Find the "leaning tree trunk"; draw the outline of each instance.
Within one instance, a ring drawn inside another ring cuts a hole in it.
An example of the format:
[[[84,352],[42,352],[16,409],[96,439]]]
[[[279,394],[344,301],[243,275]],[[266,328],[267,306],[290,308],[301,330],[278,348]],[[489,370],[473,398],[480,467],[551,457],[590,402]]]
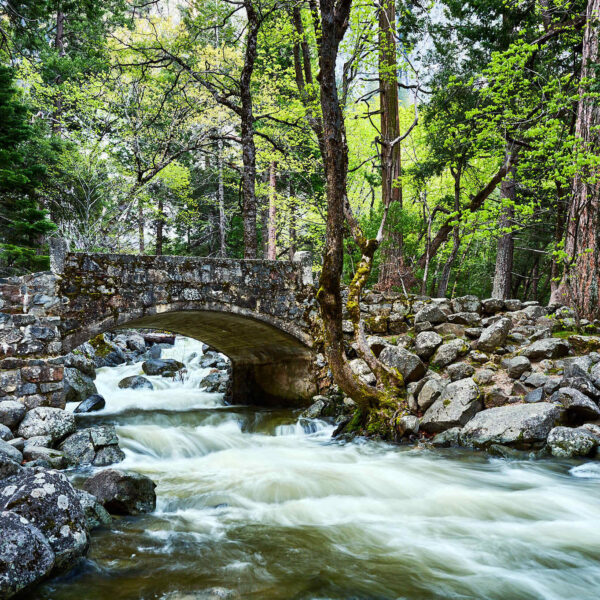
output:
[[[565,250],[569,258],[558,294],[560,301],[570,304],[577,310],[579,317],[592,319],[600,315],[600,170],[594,160],[590,160],[591,167],[580,168],[574,177],[572,196],[567,219],[567,227],[565,241]],[[587,8],[587,21],[583,43],[581,81],[575,133],[576,139],[580,147],[575,150],[577,156],[583,151],[589,156],[594,157],[600,154],[600,103],[589,88],[589,82],[597,79],[597,71],[599,61],[600,0],[589,0]]]
[[[502,209],[499,224],[502,234],[497,243],[497,252],[492,294],[493,298],[508,299],[511,293],[514,247],[514,238],[511,229],[514,219],[514,205],[516,198],[516,186],[514,178],[514,167],[501,185],[501,199],[508,201]]]
[[[381,146],[382,206],[390,206],[381,246],[381,259],[378,282],[378,288],[385,289],[402,286],[405,273],[403,257],[403,236],[400,230],[400,211],[402,207],[401,166],[401,145],[398,141],[400,137],[397,55],[396,57],[396,20],[395,0],[383,0],[379,13],[379,67]]]

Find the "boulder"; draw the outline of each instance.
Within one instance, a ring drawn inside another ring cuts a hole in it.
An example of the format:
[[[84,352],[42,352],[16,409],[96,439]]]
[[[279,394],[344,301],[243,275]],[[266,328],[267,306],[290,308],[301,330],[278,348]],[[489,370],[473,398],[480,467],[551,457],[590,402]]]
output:
[[[454,313],[461,313],[466,312],[477,313],[481,312],[482,304],[478,297],[474,295],[466,295],[466,296],[454,298],[452,301],[452,309]]]
[[[469,351],[469,346],[463,339],[454,339],[440,346],[436,351],[431,360],[431,365],[435,367],[443,368],[455,361],[462,356],[466,355]]]
[[[431,441],[431,444],[435,447],[440,447],[445,448],[459,445],[459,439],[461,428],[459,427],[454,427],[452,428],[437,434]]]
[[[420,310],[416,313],[415,318],[415,323],[419,323],[428,322],[432,324],[444,323],[447,319],[447,316],[437,304],[433,303],[426,305]]]
[[[414,349],[416,354],[422,359],[425,360],[429,359],[443,342],[443,338],[438,333],[431,331],[425,331],[420,333],[416,336]]]
[[[98,394],[94,394],[81,403],[75,408],[74,413],[86,413],[93,412],[101,410],[105,407],[105,400],[102,396]]]
[[[0,452],[19,464],[23,461],[23,457],[20,451],[12,445],[7,442],[3,440],[0,440]]]
[[[66,368],[75,369],[92,379],[96,379],[95,362],[78,349],[75,350],[75,351],[66,355],[64,359],[63,363]]]
[[[531,362],[527,357],[523,356],[518,356],[502,360],[502,366],[507,372],[510,377],[514,379],[518,379],[526,372],[531,370]]]
[[[0,423],[8,427],[9,429],[14,430],[19,424],[25,415],[27,409],[21,402],[8,400],[0,401]]]
[[[600,392],[588,377],[563,377],[560,383],[560,388],[568,387],[573,388],[581,392],[593,400],[597,402],[600,396]]]
[[[106,469],[86,480],[83,485],[83,489],[96,497],[109,513],[116,514],[134,515],[154,511],[156,506],[155,484],[149,477],[133,472],[126,472],[114,469]]]
[[[422,378],[426,371],[426,367],[418,356],[408,351],[400,346],[388,346],[381,353],[379,359],[386,365],[397,369],[402,374],[405,384]]]
[[[7,441],[11,439],[14,437],[10,429],[6,426],[2,424],[0,424],[0,440]]]
[[[494,444],[513,445],[519,447],[527,445],[544,443],[550,431],[560,420],[563,412],[558,406],[548,403],[541,402],[533,404],[516,404],[487,409],[480,412],[463,427],[460,437],[461,443],[466,446],[485,447]]]
[[[48,541],[55,555],[55,564],[57,568],[70,566],[73,561],[86,553],[89,545],[89,535],[84,513],[77,493],[64,475],[56,471],[35,468],[24,469],[3,481],[4,488],[0,494],[0,510],[9,510],[23,517],[40,530]]]
[[[418,394],[417,401],[417,406],[420,411],[425,412],[440,396],[444,389],[444,385],[439,379],[428,379],[422,387]]]
[[[107,526],[111,524],[112,518],[108,512],[100,503],[97,498],[88,492],[81,490],[76,490],[80,500],[85,516],[88,527],[91,530],[95,529],[102,526]]]
[[[173,359],[153,359],[145,361],[142,365],[142,369],[146,375],[159,375],[165,377],[174,377],[177,373],[179,371],[184,368],[183,363]]]
[[[403,415],[397,422],[396,426],[398,435],[401,437],[406,435],[410,435],[417,434],[419,430],[419,420],[416,416],[412,415]]]
[[[573,429],[559,426],[551,430],[547,439],[547,443],[551,450],[553,456],[561,458],[570,458],[578,456],[588,456],[598,445],[599,440],[587,430],[582,428]]]
[[[484,329],[477,343],[477,348],[484,352],[491,352],[500,346],[502,346],[505,342],[511,327],[511,321],[507,318],[501,318]]]
[[[490,298],[482,300],[482,308],[484,313],[489,314],[494,314],[503,310],[504,308],[504,300],[497,298]]]
[[[11,453],[4,452],[4,448],[0,446],[0,481],[16,473],[21,470],[22,455],[18,455],[16,456]]]
[[[421,421],[421,429],[429,433],[437,433],[453,427],[461,426],[468,422],[481,408],[480,393],[477,385],[471,378],[467,378],[448,384],[441,395],[426,412]]]
[[[91,396],[98,393],[96,386],[91,377],[74,368],[65,367],[64,372],[64,393],[66,402],[82,402]]]
[[[521,300],[517,299],[508,299],[504,301],[505,309],[512,312],[522,310],[523,306],[523,304]]]
[[[600,418],[600,410],[594,402],[580,391],[573,388],[559,388],[550,398],[550,402],[561,404],[567,410],[568,414],[577,416],[582,419],[591,420]]]
[[[536,361],[543,359],[553,359],[562,357],[568,355],[570,348],[569,343],[565,340],[557,338],[545,338],[534,342],[534,343],[521,350],[521,354],[531,360]]]
[[[527,393],[523,398],[524,402],[529,403],[534,403],[541,402],[544,398],[544,388],[537,388],[532,391]]]
[[[64,455],[66,463],[70,466],[89,464],[96,466],[106,466],[124,460],[125,455],[118,445],[118,438],[114,426],[109,425],[91,427],[80,430],[66,438],[59,446]]]
[[[121,389],[144,389],[153,390],[154,388],[152,383],[147,378],[137,375],[139,376],[132,376],[126,377],[120,381],[119,380],[118,387]]]
[[[448,322],[456,324],[464,325],[470,328],[475,327],[481,323],[481,318],[478,313],[472,312],[459,312],[448,316]]]
[[[229,377],[228,373],[223,371],[214,370],[201,380],[199,387],[210,393],[226,393],[228,385]],[[360,377],[367,382],[375,382],[375,377],[370,371],[370,378],[367,374]]]
[[[74,432],[76,428],[74,416],[66,411],[57,408],[47,407],[40,407],[29,410],[19,425],[18,435],[26,439],[36,436],[41,436],[48,435],[54,443],[59,441],[68,435]]]
[[[2,534],[0,541],[0,598],[9,598],[25,590],[43,579],[52,571],[55,561],[55,555],[48,541],[36,526],[32,524],[25,518],[15,513],[3,510],[0,514],[0,530]]]
[[[475,370],[473,366],[467,363],[460,362],[449,365],[446,370],[452,382],[469,377],[474,376]]]
[[[23,457],[26,462],[35,461],[43,461],[49,464],[51,468],[60,469],[64,468],[65,464],[63,453],[57,450],[51,448],[40,446],[26,446],[23,451]]]

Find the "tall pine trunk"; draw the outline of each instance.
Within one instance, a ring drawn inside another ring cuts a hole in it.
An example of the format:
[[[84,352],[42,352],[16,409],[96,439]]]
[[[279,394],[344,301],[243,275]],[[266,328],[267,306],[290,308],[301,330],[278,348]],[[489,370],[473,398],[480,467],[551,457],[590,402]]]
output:
[[[277,194],[276,189],[277,181],[276,170],[277,166],[275,162],[271,161],[269,169],[269,195],[268,218],[268,240],[267,259],[272,260],[276,260],[277,256],[276,241],[276,198]]]
[[[516,184],[514,178],[514,167],[501,184],[501,199],[509,201],[502,209],[499,222],[499,226],[503,233],[498,240],[495,270],[493,283],[492,298],[508,299],[511,293],[514,247],[514,239],[512,231],[505,231],[512,227],[514,219],[514,205],[516,198]]]
[[[566,265],[558,296],[560,301],[567,303],[576,308],[580,317],[591,319],[597,318],[600,314],[600,176],[597,167],[578,169],[574,178],[572,196],[567,219],[567,227],[565,241],[565,250],[570,259],[570,263]],[[594,155],[600,154],[600,102],[593,97],[589,89],[589,81],[597,80],[597,70],[599,61],[600,0],[589,0],[587,8],[587,20],[583,43],[581,81],[575,133],[576,138],[584,152]]]
[[[219,255],[222,259],[226,257],[226,221],[225,210],[224,187],[223,164],[223,143],[222,139],[218,139],[218,186],[217,190],[219,213]]]

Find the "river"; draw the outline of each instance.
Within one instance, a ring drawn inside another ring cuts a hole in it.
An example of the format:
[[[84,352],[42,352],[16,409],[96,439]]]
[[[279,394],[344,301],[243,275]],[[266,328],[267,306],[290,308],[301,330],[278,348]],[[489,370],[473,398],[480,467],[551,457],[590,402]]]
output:
[[[86,424],[114,423],[127,459],[117,466],[149,475],[157,484],[157,511],[149,516],[116,518],[110,528],[95,531],[88,559],[68,575],[52,579],[31,596],[46,600],[188,600],[207,597],[202,592],[213,587],[236,591],[243,600],[388,600],[475,599],[480,600],[597,599],[600,595],[600,462],[548,460],[526,461],[492,458],[481,453],[416,449],[371,442],[342,443],[331,440],[333,424],[301,418],[292,410],[263,410],[224,405],[220,395],[201,392],[197,384],[207,371],[198,366],[201,343],[181,337],[163,356],[185,360],[189,377],[181,382],[150,376],[156,390],[121,390],[116,386],[122,377],[141,373],[141,364],[99,369],[96,384],[108,402],[104,411],[85,417]],[[90,470],[72,472],[74,480],[90,474]]]

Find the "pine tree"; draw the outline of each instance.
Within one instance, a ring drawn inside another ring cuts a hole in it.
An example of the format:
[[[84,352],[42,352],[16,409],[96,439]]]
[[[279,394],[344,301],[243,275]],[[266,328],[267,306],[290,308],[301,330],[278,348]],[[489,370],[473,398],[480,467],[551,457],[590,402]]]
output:
[[[4,65],[0,65],[0,223],[0,273],[4,276],[18,273],[42,267],[48,258],[35,254],[40,237],[51,231],[54,227],[47,217],[46,211],[40,208],[36,199],[36,188],[44,173],[44,167],[35,160],[35,147],[33,143],[34,130],[27,122],[28,114],[27,107],[19,101],[12,70]]]

